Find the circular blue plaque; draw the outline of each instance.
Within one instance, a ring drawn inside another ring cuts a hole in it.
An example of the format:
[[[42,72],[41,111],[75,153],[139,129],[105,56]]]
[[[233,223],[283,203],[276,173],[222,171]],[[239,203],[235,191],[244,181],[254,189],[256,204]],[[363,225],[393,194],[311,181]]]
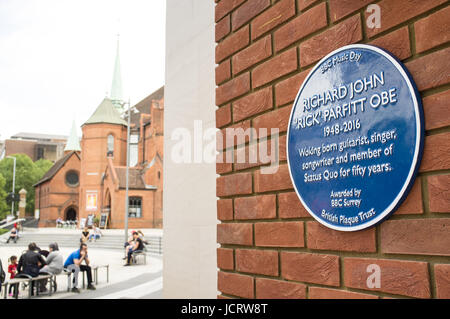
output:
[[[412,186],[421,160],[424,135],[423,112],[418,92],[412,79],[404,66],[389,53],[375,46],[356,44],[343,47],[326,56],[313,68],[304,81],[295,100],[288,125],[287,142],[288,164],[291,178],[296,192],[304,206],[317,221],[330,228],[342,231],[356,231],[370,227],[384,220],[399,207]]]

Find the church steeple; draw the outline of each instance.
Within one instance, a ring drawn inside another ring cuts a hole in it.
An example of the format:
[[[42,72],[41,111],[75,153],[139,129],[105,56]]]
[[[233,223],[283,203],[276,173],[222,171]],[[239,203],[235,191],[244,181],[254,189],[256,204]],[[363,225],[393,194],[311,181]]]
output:
[[[119,39],[120,35],[118,33],[117,38],[117,43],[116,58],[115,62],[113,78],[112,85],[111,89],[110,98],[116,109],[121,113],[123,112],[122,106],[123,102],[122,81],[121,75],[120,58],[120,43]]]
[[[81,149],[79,139],[77,135],[76,125],[74,119],[72,126],[71,132],[69,137],[67,141],[66,148],[65,146],[64,152],[77,151],[77,152],[81,151]]]

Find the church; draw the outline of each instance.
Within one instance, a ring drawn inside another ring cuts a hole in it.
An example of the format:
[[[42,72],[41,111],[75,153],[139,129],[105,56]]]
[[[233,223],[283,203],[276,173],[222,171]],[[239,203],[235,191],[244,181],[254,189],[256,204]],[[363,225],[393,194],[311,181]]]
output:
[[[94,112],[82,125],[82,135],[81,142],[77,135],[76,126],[74,122],[63,155],[35,186],[35,214],[39,219],[39,227],[55,227],[57,219],[76,221],[80,224],[89,220],[102,220],[101,226],[116,229],[125,227],[128,120],[130,124],[129,151],[128,198],[128,227],[136,229],[141,228],[162,228],[163,166],[164,86],[127,110],[129,106],[125,104],[122,97],[122,88],[118,42],[112,87],[110,96],[103,99]],[[131,113],[129,121],[127,113]]]

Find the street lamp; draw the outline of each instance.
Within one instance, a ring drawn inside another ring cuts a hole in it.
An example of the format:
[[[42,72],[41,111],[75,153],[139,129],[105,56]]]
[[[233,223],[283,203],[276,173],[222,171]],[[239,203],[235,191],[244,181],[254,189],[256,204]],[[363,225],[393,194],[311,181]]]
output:
[[[16,158],[12,156],[8,156],[5,158],[9,158],[13,159],[14,162],[13,167],[13,175],[12,192],[13,196],[15,195],[15,183],[16,165]],[[15,200],[14,196],[12,199],[13,199],[11,205],[11,215],[14,216],[14,208]]]
[[[129,178],[130,156],[130,133],[131,127],[130,129],[131,123],[131,108],[130,100],[129,100],[122,105],[128,105],[127,116],[127,148],[126,171],[126,188],[125,209],[124,228],[125,242],[128,242],[128,225],[129,197]],[[139,113],[138,109],[134,109],[133,112],[135,113]]]

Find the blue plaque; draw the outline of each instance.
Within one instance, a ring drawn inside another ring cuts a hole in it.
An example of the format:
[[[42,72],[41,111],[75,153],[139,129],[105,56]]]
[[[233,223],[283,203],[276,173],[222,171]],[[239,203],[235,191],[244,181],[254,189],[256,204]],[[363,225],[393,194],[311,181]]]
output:
[[[290,117],[287,136],[287,150],[290,175],[296,192],[304,206],[315,219],[325,226],[339,231],[357,231],[373,226],[385,219],[399,207],[413,185],[422,155],[424,135],[423,111],[418,91],[406,68],[391,54],[375,46],[356,44],[343,47],[326,56],[312,69],[298,92]]]

